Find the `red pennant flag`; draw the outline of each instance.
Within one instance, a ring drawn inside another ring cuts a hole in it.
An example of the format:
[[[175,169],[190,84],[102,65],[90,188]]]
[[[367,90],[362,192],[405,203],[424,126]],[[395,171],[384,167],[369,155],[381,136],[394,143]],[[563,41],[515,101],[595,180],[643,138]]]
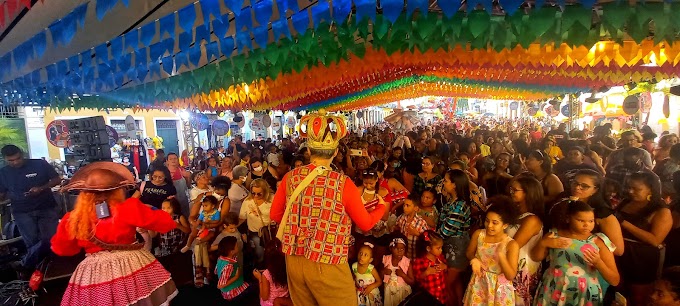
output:
[[[13,20],[16,16],[15,14],[17,9],[17,0],[8,0],[4,3],[6,3],[8,15],[9,20]]]
[[[5,24],[5,18],[6,4],[4,1],[1,5],[0,3],[0,27],[4,28]]]
[[[24,5],[27,9],[31,9],[31,2],[33,1],[29,0],[20,0]]]

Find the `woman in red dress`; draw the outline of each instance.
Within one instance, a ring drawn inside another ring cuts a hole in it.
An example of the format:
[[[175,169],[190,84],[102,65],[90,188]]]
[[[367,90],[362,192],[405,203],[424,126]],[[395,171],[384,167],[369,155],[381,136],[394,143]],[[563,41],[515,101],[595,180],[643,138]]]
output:
[[[136,243],[135,233],[137,227],[164,233],[177,227],[169,214],[161,210],[155,210],[135,198],[125,199],[126,187],[133,187],[135,183],[131,174],[124,166],[110,162],[95,162],[80,169],[74,176],[69,184],[63,187],[62,191],[80,190],[74,210],[63,217],[55,235],[51,240],[53,253],[62,256],[72,256],[84,249],[87,254],[85,259],[80,263],[71,277],[61,302],[61,306],[70,305],[95,306],[100,305],[169,305],[170,300],[176,296],[177,289],[168,272],[163,267],[150,253],[143,248],[143,243]]]

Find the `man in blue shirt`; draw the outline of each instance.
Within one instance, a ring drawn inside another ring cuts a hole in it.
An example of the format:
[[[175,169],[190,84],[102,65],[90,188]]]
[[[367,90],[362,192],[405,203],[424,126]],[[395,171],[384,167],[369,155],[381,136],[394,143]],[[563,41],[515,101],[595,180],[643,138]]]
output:
[[[52,167],[45,160],[25,159],[20,148],[14,145],[6,145],[0,151],[7,165],[0,170],[0,200],[4,200],[7,196],[11,201],[11,210],[18,228],[27,247],[28,251],[21,263],[20,272],[30,272],[50,253],[50,239],[55,234],[58,223],[58,217],[56,209],[56,201],[51,191],[52,187],[60,184],[61,178]]]

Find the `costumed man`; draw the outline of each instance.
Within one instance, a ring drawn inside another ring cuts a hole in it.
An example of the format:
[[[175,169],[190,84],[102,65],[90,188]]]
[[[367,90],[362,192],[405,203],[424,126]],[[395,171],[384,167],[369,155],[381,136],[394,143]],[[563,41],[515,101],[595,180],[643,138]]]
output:
[[[56,235],[51,240],[52,250],[59,256],[72,256],[84,249],[87,254],[86,258],[78,265],[70,280],[61,302],[62,306],[80,305],[84,306],[113,305],[169,305],[170,300],[176,296],[178,291],[170,275],[151,253],[143,249],[144,244],[136,242],[135,234],[138,227],[164,233],[176,228],[176,223],[169,214],[161,210],[156,210],[134,198],[126,199],[126,187],[135,187],[135,179],[125,166],[111,162],[95,162],[80,169],[62,191],[80,190],[74,210],[66,214],[59,224]]]
[[[368,231],[379,221],[386,211],[385,202],[379,197],[379,204],[369,213],[364,206],[357,188],[348,177],[339,172],[331,170],[331,163],[338,152],[339,141],[347,134],[346,124],[341,117],[327,116],[323,110],[316,114],[307,115],[301,119],[301,125],[306,125],[306,131],[301,133],[301,137],[307,137],[307,148],[311,156],[309,165],[294,169],[285,175],[274,198],[271,210],[271,219],[280,224],[277,236],[281,241],[286,258],[289,292],[294,304],[307,306],[318,305],[357,305],[358,302],[353,278],[348,265],[348,249],[351,242],[351,230],[353,221],[361,230]]]

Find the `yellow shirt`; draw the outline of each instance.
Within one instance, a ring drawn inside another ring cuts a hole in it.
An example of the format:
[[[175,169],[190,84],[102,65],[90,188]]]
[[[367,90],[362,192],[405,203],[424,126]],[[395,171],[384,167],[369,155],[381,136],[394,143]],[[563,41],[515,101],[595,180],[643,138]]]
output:
[[[550,156],[553,165],[557,163],[557,161],[564,158],[563,152],[561,150],[558,146],[551,146],[549,149],[545,150],[545,154],[546,153]]]
[[[484,157],[489,156],[491,154],[489,145],[483,144],[479,146],[480,154]]]

